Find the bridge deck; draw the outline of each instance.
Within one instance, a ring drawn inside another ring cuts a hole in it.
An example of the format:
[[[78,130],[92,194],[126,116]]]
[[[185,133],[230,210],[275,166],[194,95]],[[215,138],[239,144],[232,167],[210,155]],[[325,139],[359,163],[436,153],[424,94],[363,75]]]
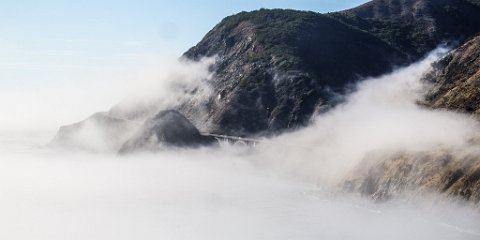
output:
[[[219,134],[215,134],[204,132],[202,132],[201,135],[214,137],[218,139],[231,140],[237,142],[244,142],[248,144],[253,144],[251,145],[256,146],[256,144],[269,145],[283,146],[299,148],[311,150],[319,149],[313,146],[309,146],[294,144],[290,144],[278,142],[276,142],[266,139],[245,138],[243,137],[225,135]]]

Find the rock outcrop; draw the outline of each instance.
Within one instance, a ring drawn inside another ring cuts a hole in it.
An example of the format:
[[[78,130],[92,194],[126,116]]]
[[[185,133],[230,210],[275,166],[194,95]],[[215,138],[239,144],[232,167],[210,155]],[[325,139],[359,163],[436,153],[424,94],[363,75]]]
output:
[[[369,154],[365,159],[349,176],[342,184],[343,188],[348,191],[357,192],[370,197],[376,200],[386,200],[393,197],[400,196],[406,192],[419,194],[430,193],[440,193],[453,198],[469,201],[474,204],[478,205],[480,201],[480,151],[471,149],[467,151],[464,149],[439,149],[435,150],[420,152],[401,152],[393,153],[377,152]]]
[[[433,89],[426,95],[426,105],[435,108],[441,108],[469,113],[480,113],[480,34],[470,40],[447,56],[441,61],[436,64],[434,71],[425,78],[433,84]]]
[[[203,146],[211,145],[216,141],[214,138],[206,136],[202,136],[196,127],[186,118],[181,114],[173,110],[163,110],[151,119],[147,120],[135,135],[123,144],[119,151],[122,154],[139,151],[156,151],[171,147],[193,148]]]

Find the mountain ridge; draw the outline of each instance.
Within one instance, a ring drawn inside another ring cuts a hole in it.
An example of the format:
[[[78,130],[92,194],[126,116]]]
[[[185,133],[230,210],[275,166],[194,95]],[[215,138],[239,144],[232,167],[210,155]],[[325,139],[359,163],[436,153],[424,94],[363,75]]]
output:
[[[343,96],[353,89],[356,82],[366,78],[378,76],[391,71],[396,67],[405,65],[421,58],[426,53],[446,40],[442,36],[451,36],[461,41],[480,31],[480,5],[475,4],[473,0],[441,0],[456,11],[442,6],[438,14],[432,10],[440,6],[440,2],[424,0],[374,0],[359,7],[334,13],[324,14],[306,11],[267,9],[239,13],[225,18],[210,31],[205,36],[197,45],[189,49],[182,57],[196,61],[206,57],[218,56],[211,68],[214,77],[205,83],[212,89],[211,94],[204,99],[195,98],[195,89],[188,91],[193,96],[168,107],[179,112],[195,124],[201,122],[205,127],[201,131],[242,136],[255,136],[276,135],[286,131],[291,131],[309,124],[312,117],[329,109],[343,101]],[[136,121],[144,121],[164,109],[155,108],[155,102],[148,106],[134,106],[125,112],[117,111],[113,107],[108,114],[117,118],[129,120],[134,116],[145,116]],[[409,9],[414,5],[421,9],[428,17],[417,12],[411,17],[405,17],[404,11],[388,11],[377,16],[365,13],[369,9],[394,8],[395,4]],[[464,26],[457,29],[448,24],[443,26],[442,21],[467,22]],[[449,18],[428,25],[429,19],[441,16],[450,11]],[[436,29],[427,32],[426,26],[432,26]],[[404,46],[404,42],[413,43]],[[472,16],[472,11],[479,14]],[[420,30],[420,36],[415,35]],[[396,40],[390,41],[393,36]]]
[[[480,19],[477,14],[480,8],[480,3],[475,0],[439,0],[435,1],[427,0],[374,0],[354,8],[330,14],[334,18],[368,32],[384,40],[393,46],[417,59],[422,56],[442,42],[449,42],[457,45],[461,44],[464,40],[480,31]]]

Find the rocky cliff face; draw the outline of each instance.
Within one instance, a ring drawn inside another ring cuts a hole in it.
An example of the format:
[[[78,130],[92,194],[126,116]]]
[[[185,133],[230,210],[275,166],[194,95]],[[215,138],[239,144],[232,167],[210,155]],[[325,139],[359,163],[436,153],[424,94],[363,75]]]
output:
[[[471,202],[473,205],[478,205],[480,201],[480,153],[476,150],[471,149],[467,151],[464,149],[438,149],[434,150],[421,152],[401,152],[393,153],[375,152],[370,154],[349,176],[342,184],[343,189],[348,191],[361,193],[361,194],[381,201],[407,193],[423,194],[428,193],[440,193],[446,196]]]
[[[431,82],[434,87],[426,97],[426,104],[431,107],[440,108],[470,113],[480,113],[480,34],[464,44],[435,65],[435,70],[427,76],[427,80]]]

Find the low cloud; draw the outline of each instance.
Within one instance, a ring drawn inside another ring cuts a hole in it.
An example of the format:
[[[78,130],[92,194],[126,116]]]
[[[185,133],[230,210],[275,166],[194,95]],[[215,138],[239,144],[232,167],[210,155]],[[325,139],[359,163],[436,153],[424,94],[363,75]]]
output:
[[[150,154],[137,154],[121,157],[111,154],[94,154],[41,147],[39,139],[25,138],[15,139],[0,133],[0,148],[2,163],[0,170],[0,212],[0,225],[9,231],[0,231],[0,238],[9,239],[185,239],[369,239],[478,239],[480,235],[478,214],[470,209],[452,204],[433,203],[427,198],[412,202],[395,199],[382,204],[335,191],[335,184],[368,153],[379,149],[395,151],[399,149],[420,150],[445,146],[464,146],[479,131],[477,122],[462,114],[423,108],[415,104],[430,87],[421,81],[422,74],[431,69],[430,64],[438,58],[437,53],[420,62],[377,79],[369,79],[359,84],[356,92],[347,97],[345,103],[326,113],[316,116],[313,124],[305,129],[263,141],[253,149],[228,145],[192,150],[174,150]],[[174,104],[185,96],[185,89],[202,88],[206,95],[210,94],[204,81],[212,78],[208,68],[214,60],[206,59],[199,63],[183,63],[161,64],[162,68],[150,68],[135,77],[142,82],[124,81],[125,86],[105,84],[113,88],[127,87],[132,95],[120,105],[126,113],[143,102],[153,102],[162,107]],[[71,112],[85,108],[93,112],[100,107],[87,102],[96,94],[83,94],[76,107],[69,106],[67,99],[79,97],[64,89],[64,93],[56,96],[56,101],[34,103],[36,99],[25,95],[21,102],[11,102],[15,106],[24,106],[25,110],[37,108],[37,114],[10,116],[3,110],[1,124],[5,129],[7,123],[20,126],[34,124],[38,121],[66,117],[51,109],[63,109],[52,102],[65,104]],[[109,98],[108,88],[98,88]]]
[[[423,97],[430,86],[422,80],[422,76],[432,68],[431,64],[445,53],[445,49],[439,49],[423,60],[410,66],[375,79],[368,79],[358,84],[356,91],[346,98],[346,102],[326,113],[316,116],[314,122],[310,127],[266,141],[266,146],[278,150],[260,152],[259,162],[266,162],[262,159],[270,159],[270,164],[275,167],[280,167],[286,171],[293,172],[304,177],[321,181],[336,182],[343,177],[353,168],[370,152],[380,150],[393,152],[398,151],[424,151],[436,148],[467,146],[479,133],[479,123],[467,115],[441,110],[428,109],[417,104]],[[293,147],[283,148],[284,145]]]

